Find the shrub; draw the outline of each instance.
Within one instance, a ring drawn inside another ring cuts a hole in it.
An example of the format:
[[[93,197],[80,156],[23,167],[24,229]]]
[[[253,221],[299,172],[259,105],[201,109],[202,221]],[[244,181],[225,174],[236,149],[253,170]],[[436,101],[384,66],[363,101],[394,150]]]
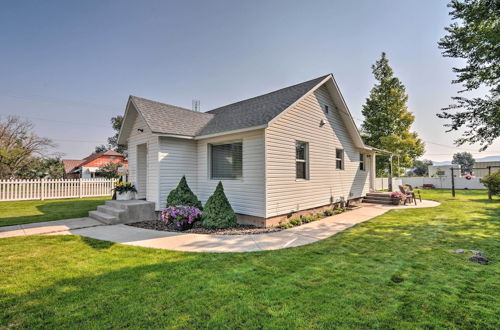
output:
[[[323,215],[323,213],[319,212],[321,213],[316,213],[313,218],[313,221],[317,221],[322,219]]]
[[[496,171],[492,173],[491,173],[480,179],[480,182],[484,185],[485,185],[488,190],[491,194],[492,195],[500,195],[500,171]]]
[[[293,225],[289,222],[282,222],[284,223],[279,223],[279,227],[283,229],[287,229],[293,227]]]
[[[342,213],[347,209],[340,207],[342,208],[338,208],[334,210],[333,209],[333,214],[338,214]]]
[[[332,216],[334,213],[334,211],[330,209],[326,210],[325,210],[323,214],[326,216]]]
[[[201,212],[197,207],[191,206],[177,205],[179,206],[170,206],[162,210],[161,215],[161,219],[166,223],[172,223],[180,230],[184,230],[190,228],[194,222],[198,219],[201,214]]]
[[[293,218],[291,219],[290,219],[289,223],[294,226],[298,226],[302,224],[303,223],[303,219],[299,218]]]
[[[180,181],[178,185],[175,189],[170,192],[167,198],[167,206],[176,206],[180,205],[189,206],[193,206],[201,210],[203,209],[201,203],[198,199],[196,195],[192,192],[187,183],[185,176],[183,176]]]
[[[213,229],[221,229],[233,227],[236,225],[237,221],[236,215],[233,210],[224,192],[223,186],[221,182],[219,182],[214,193],[210,196],[205,205],[202,216],[202,226],[206,228]]]

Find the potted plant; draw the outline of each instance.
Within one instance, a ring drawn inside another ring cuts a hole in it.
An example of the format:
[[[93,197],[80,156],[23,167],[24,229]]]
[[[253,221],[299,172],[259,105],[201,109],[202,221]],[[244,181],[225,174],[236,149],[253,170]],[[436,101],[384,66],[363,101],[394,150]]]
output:
[[[192,228],[195,221],[199,218],[201,214],[201,210],[194,206],[179,205],[177,206],[170,206],[162,210],[161,215],[161,220],[168,224],[169,223],[173,223],[176,229],[182,231]]]
[[[114,190],[116,193],[116,199],[119,200],[133,200],[137,191],[134,185],[130,182],[118,182],[115,186]]]
[[[393,205],[398,205],[405,200],[406,200],[406,195],[401,192],[392,192],[391,195],[391,200]]]

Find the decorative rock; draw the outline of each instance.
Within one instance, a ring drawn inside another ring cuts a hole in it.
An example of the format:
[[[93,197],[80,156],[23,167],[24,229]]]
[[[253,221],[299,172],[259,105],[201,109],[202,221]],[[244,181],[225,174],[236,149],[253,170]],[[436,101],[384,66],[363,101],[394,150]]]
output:
[[[468,250],[475,255],[480,256],[484,256],[484,255],[481,251],[475,250]]]
[[[465,251],[462,249],[457,249],[453,251],[454,253],[459,254],[463,254]]]
[[[486,265],[490,263],[488,259],[486,257],[477,255],[473,255],[475,256],[471,256],[468,260],[474,262],[484,265]]]

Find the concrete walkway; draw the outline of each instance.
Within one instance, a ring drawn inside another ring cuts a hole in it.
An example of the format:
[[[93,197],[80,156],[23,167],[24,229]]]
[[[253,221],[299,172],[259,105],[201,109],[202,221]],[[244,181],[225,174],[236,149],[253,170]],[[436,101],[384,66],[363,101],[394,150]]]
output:
[[[321,220],[278,232],[252,235],[217,235],[178,233],[150,230],[120,224],[116,225],[105,225],[95,220],[88,218],[72,219],[6,227],[0,227],[0,238],[5,237],[35,235],[66,235],[71,234],[129,245],[171,250],[197,252],[245,252],[267,250],[273,250],[309,244],[333,235],[357,224],[371,219],[393,209],[400,210],[415,208],[434,207],[441,204],[437,202],[425,200],[416,206],[399,206],[368,204],[361,204],[361,207],[341,214],[325,218]]]

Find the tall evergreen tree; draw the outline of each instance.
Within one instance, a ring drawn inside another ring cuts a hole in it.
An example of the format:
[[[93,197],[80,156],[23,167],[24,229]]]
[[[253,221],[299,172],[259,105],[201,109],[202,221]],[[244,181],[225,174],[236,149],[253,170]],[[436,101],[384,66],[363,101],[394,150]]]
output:
[[[417,133],[409,130],[414,121],[414,117],[407,107],[407,103],[408,97],[404,86],[398,78],[394,76],[393,71],[389,64],[386,54],[383,52],[381,58],[371,67],[376,80],[378,81],[372,89],[369,97],[363,107],[362,113],[365,117],[362,127],[362,136],[365,143],[371,146],[393,152],[399,154],[399,161],[393,162],[394,173],[401,173],[403,167],[407,168],[413,166],[413,161],[424,153],[424,144],[418,137]],[[377,173],[381,176],[388,167],[388,156],[377,155]]]

